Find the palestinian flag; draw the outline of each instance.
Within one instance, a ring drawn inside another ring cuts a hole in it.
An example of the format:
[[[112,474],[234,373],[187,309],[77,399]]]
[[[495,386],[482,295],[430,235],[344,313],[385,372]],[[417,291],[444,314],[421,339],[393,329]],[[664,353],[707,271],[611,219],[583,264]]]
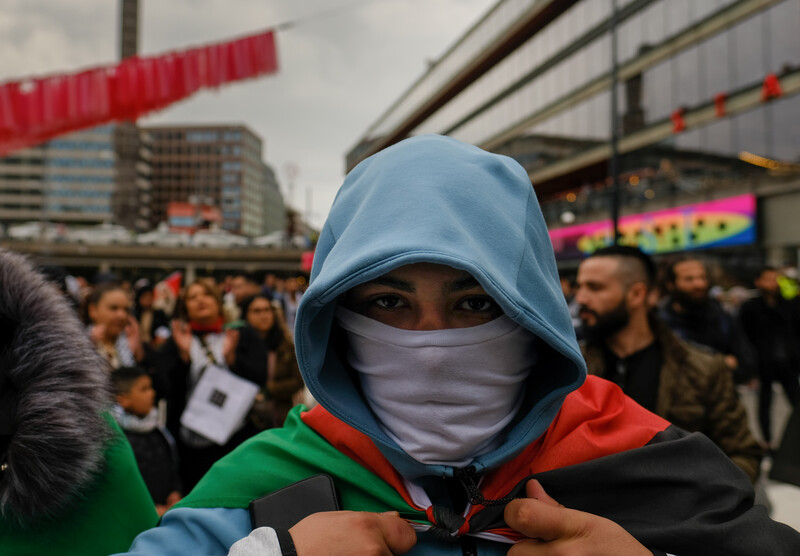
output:
[[[582,387],[569,395],[548,431],[508,463],[475,479],[485,501],[524,497],[526,481],[537,478],[549,495],[566,507],[600,515],[618,523],[651,550],[676,554],[796,554],[800,537],[790,527],[770,521],[762,507],[752,505],[753,492],[747,477],[704,435],[686,433],[637,405],[612,383],[590,375]],[[503,504],[469,504],[456,529],[440,521],[441,510],[431,504],[423,490],[403,479],[368,437],[318,407],[308,412],[295,407],[283,428],[266,431],[249,440],[215,465],[198,485],[177,507],[207,508],[211,507],[244,508],[253,500],[305,478],[324,472],[332,477],[340,495],[343,509],[374,512],[397,511],[420,531],[434,530],[454,538],[470,536],[511,544],[522,537],[503,522]]]

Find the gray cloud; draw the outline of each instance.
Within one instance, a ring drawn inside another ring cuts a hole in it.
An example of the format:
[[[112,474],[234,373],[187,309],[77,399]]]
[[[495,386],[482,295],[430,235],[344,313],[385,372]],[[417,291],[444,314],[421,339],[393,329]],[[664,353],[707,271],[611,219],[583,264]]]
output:
[[[295,182],[294,205],[306,211],[307,191],[313,196],[312,221],[320,226],[343,177],[344,155],[378,116],[425,71],[427,61],[439,57],[463,32],[489,9],[496,0],[373,0],[321,19],[314,19],[276,34],[280,68],[277,74],[199,94],[161,112],[143,119],[141,123],[241,122],[251,127],[265,142],[265,160],[275,168],[281,182],[286,185],[286,165],[295,164],[300,170]],[[108,63],[117,57],[117,0],[0,0],[0,52],[4,53],[0,69],[0,80]],[[302,20],[333,9],[354,6],[353,1],[309,0],[141,0],[140,52],[145,55],[217,41],[268,28],[287,21]]]

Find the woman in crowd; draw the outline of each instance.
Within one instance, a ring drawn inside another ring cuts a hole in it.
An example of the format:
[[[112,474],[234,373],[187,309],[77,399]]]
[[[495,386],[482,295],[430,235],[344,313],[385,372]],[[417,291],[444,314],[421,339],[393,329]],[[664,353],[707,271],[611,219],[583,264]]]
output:
[[[275,426],[282,426],[290,409],[294,405],[293,400],[294,396],[303,389],[304,384],[297,363],[293,342],[278,307],[274,305],[266,295],[258,294],[244,300],[241,305],[241,315],[258,334],[265,344],[268,354],[266,391],[261,396],[272,401],[274,415],[272,420]]]
[[[156,363],[157,373],[168,386],[168,427],[176,438],[179,450],[181,474],[185,492],[189,491],[215,461],[229,452],[245,439],[258,431],[249,421],[242,424],[224,445],[220,445],[180,424],[181,416],[194,389],[204,372],[212,366],[226,370],[259,385],[266,382],[266,348],[253,329],[247,328],[223,330],[222,302],[215,290],[206,281],[198,280],[188,286],[179,301],[178,312],[180,319],[172,322],[172,337],[165,342],[159,352]]]
[[[84,317],[89,325],[89,334],[97,349],[109,364],[112,370],[124,366],[132,366],[143,363],[147,355],[141,337],[137,321],[129,314],[129,299],[126,291],[116,283],[104,283],[93,289],[86,299]]]
[[[170,333],[170,325],[169,318],[164,311],[154,306],[154,286],[147,282],[138,287],[135,292],[134,315],[139,324],[141,337],[143,342],[153,347],[157,347],[163,343]]]
[[[300,301],[304,293],[299,288],[300,284],[297,277],[293,276],[284,280],[284,291],[276,298],[279,302],[282,308],[288,330],[293,337],[296,316]]]

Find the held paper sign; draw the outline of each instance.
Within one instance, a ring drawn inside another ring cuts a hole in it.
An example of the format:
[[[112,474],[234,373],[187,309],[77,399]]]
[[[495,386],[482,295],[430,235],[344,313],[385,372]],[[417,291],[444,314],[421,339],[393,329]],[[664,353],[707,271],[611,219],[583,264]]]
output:
[[[251,407],[259,389],[257,385],[217,366],[210,365],[204,371],[193,392],[181,417],[181,424],[188,429],[220,445],[224,445],[238,429]]]

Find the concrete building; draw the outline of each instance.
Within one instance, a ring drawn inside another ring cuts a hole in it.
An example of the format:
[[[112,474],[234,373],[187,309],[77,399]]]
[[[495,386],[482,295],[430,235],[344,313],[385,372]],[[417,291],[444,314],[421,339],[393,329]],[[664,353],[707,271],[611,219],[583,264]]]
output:
[[[262,160],[262,140],[246,127],[241,125],[181,125],[148,127],[143,130],[152,144],[152,180],[151,225],[155,226],[166,220],[166,207],[169,202],[197,202],[219,207],[223,217],[222,227],[229,231],[250,236],[258,236],[283,227],[285,220],[282,198],[273,174]]]
[[[121,224],[131,229],[147,229],[149,225],[149,150],[146,144],[138,144],[137,157],[132,167],[133,175],[120,175],[115,147],[116,125],[106,125],[65,135],[32,148],[24,149],[0,159],[0,221],[8,225],[33,220],[42,220],[66,224],[70,227],[103,223]],[[136,193],[130,197],[119,195],[121,189],[132,190]],[[122,209],[116,205],[120,198],[128,198]],[[124,219],[117,218],[120,212],[127,212],[128,217]]]
[[[18,151],[11,155],[0,159],[0,220],[7,225],[33,220],[42,220],[70,225],[89,225],[113,221],[112,200],[116,179],[113,137],[114,126],[102,126],[97,128],[66,135],[38,146]]]
[[[150,228],[150,219],[149,144],[140,132],[135,122],[122,121],[115,124],[113,137],[116,156],[116,185],[112,199],[112,208],[116,223],[133,230],[144,231]],[[123,60],[138,55],[139,33],[139,0],[122,0],[119,6],[119,58]]]
[[[500,0],[375,121],[346,156],[348,170],[366,156],[408,136],[427,133],[447,134],[485,149],[514,156],[527,169],[551,230],[582,225],[607,226],[614,197],[614,175],[619,176],[618,204],[621,220],[645,214],[691,206],[693,216],[665,227],[654,223],[656,216],[641,216],[651,228],[630,228],[628,241],[641,243],[647,234],[656,234],[656,253],[697,248],[712,256],[724,256],[730,265],[752,269],[764,262],[797,264],[800,236],[800,188],[800,16],[800,1],[786,0]],[[715,220],[714,234],[702,236],[711,221],[696,214],[723,214],[700,204],[745,195],[755,196],[756,210],[734,213],[749,222],[749,234],[733,234],[729,220]],[[561,266],[574,265],[578,257],[603,243],[570,239],[573,249],[559,253]],[[610,231],[602,237],[610,243]]]
[[[286,226],[287,212],[285,207],[282,193],[274,171],[268,164],[262,162],[263,181],[264,185],[263,194],[263,212],[264,225],[262,230],[262,234],[266,234],[280,230],[285,230]]]

